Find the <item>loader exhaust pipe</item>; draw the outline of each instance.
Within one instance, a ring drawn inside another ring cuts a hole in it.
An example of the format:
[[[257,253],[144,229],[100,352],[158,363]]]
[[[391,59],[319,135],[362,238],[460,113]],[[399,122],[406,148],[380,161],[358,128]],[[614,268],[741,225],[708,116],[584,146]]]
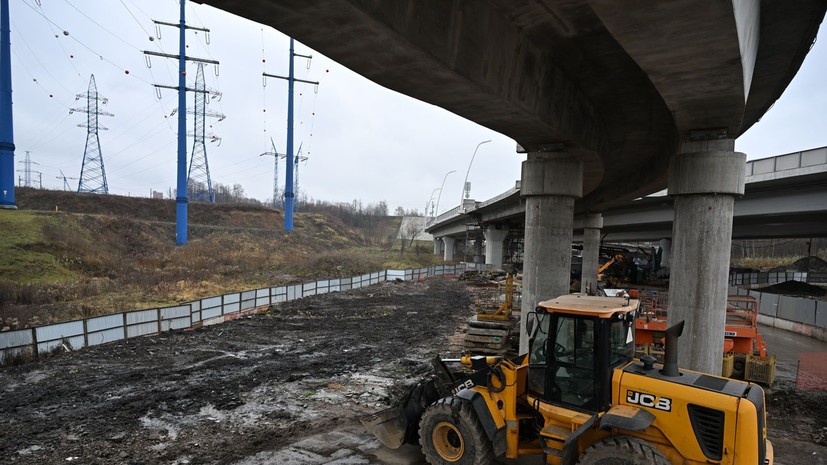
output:
[[[678,351],[678,342],[683,330],[685,321],[681,321],[670,327],[665,331],[666,335],[664,361],[663,369],[660,372],[665,376],[672,377],[676,377],[680,375],[678,367],[677,355]]]

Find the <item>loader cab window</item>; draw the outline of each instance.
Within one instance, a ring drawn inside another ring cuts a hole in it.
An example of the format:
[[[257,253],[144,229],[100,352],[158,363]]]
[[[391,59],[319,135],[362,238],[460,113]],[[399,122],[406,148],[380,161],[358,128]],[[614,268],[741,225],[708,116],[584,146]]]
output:
[[[528,316],[533,320],[532,337],[530,341],[529,354],[528,388],[535,396],[544,397],[545,391],[547,360],[547,347],[549,336],[549,327],[552,317],[545,313],[533,313]]]
[[[595,354],[596,344],[595,319],[577,316],[558,315],[556,321],[554,344],[554,359],[550,366],[550,390],[554,398],[562,403],[581,408],[589,408],[595,397]]]
[[[595,353],[597,320],[593,318],[572,315],[550,314],[539,312],[536,317],[536,329],[530,345],[528,381],[528,389],[531,394],[555,404],[589,410],[596,410],[595,379]]]

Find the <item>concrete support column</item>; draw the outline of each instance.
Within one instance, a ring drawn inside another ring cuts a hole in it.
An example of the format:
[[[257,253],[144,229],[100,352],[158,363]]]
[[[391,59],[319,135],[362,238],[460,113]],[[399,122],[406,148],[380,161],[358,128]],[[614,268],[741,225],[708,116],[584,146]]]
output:
[[[660,268],[666,271],[668,271],[671,266],[671,253],[672,243],[671,239],[665,239],[667,238],[659,240],[660,256]]]
[[[584,223],[584,234],[582,256],[582,261],[581,284],[580,292],[585,294],[589,290],[596,290],[599,261],[600,238],[603,225],[603,221],[602,214],[597,213],[586,215]]]
[[[670,325],[685,320],[685,328],[679,344],[678,357],[679,366],[717,375],[721,372],[732,226],[735,197],[744,193],[746,154],[734,152],[734,139],[683,142],[679,152],[670,162],[668,188],[669,195],[674,196],[674,214],[668,321]]]
[[[474,241],[474,255],[473,262],[476,264],[483,264],[483,240],[482,235],[478,235],[478,237]]]
[[[441,252],[441,246],[440,239],[435,237],[433,240],[433,246],[434,246],[433,250],[433,254],[438,256]]]
[[[527,353],[528,341],[525,330],[528,313],[533,311],[539,301],[550,299],[569,293],[571,261],[571,249],[574,201],[582,195],[583,162],[568,153],[528,153],[528,159],[522,164],[521,194],[525,199],[526,208],[525,221],[525,244],[520,331],[520,354]]]
[[[451,237],[445,236],[442,239],[444,245],[443,258],[444,261],[453,261],[454,249],[455,239]]]
[[[502,268],[503,264],[503,251],[504,241],[508,234],[508,229],[497,229],[493,226],[489,226],[484,230],[485,244],[485,264],[492,265],[498,268]]]

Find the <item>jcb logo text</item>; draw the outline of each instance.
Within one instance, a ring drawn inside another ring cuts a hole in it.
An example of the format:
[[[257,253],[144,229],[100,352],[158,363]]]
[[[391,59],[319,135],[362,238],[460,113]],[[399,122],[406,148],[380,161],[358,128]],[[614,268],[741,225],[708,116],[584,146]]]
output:
[[[626,399],[629,403],[657,409],[669,412],[671,409],[672,400],[670,398],[662,397],[658,398],[657,396],[630,390],[627,390]]]

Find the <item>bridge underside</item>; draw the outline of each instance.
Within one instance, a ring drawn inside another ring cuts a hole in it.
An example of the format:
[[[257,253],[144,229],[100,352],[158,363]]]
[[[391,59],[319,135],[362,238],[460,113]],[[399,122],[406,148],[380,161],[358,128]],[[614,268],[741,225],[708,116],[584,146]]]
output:
[[[760,1],[761,16],[750,19],[750,9],[733,7],[733,3],[692,0],[679,2],[627,1],[620,10],[609,0],[492,0],[471,2],[438,0],[396,1],[364,0],[308,0],[299,2],[264,0],[195,0],[278,29],[383,86],[446,109],[514,139],[529,152],[561,148],[584,160],[583,198],[576,203],[576,211],[598,211],[665,188],[667,167],[685,131],[701,128],[724,128],[731,139],[748,129],[779,96],[800,65],[823,17],[823,0],[801,0],[792,8],[782,0]]]

